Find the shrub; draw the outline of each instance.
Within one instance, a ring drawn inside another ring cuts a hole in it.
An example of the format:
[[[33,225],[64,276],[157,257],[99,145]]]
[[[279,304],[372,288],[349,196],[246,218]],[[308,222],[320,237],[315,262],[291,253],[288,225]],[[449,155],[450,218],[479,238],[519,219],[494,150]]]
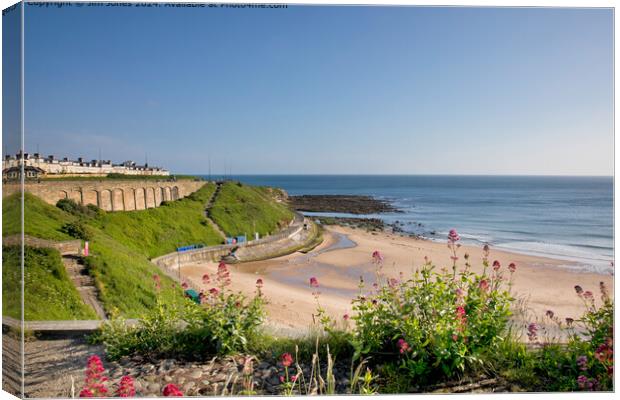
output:
[[[201,358],[209,354],[228,354],[246,350],[264,317],[264,301],[261,293],[262,281],[258,280],[256,296],[250,299],[240,293],[234,293],[228,289],[230,278],[227,266],[222,262],[218,268],[218,272],[214,280],[215,286],[206,293],[200,292],[200,305],[186,298],[180,299],[176,292],[187,288],[187,284],[183,284],[181,289],[176,285],[171,288],[161,288],[159,275],[155,275],[154,280],[158,291],[157,306],[141,317],[139,325],[132,327],[127,326],[123,320],[114,320],[104,326],[99,339],[105,344],[107,356],[114,360],[124,355],[141,354],[153,357],[177,357],[190,359]],[[212,282],[210,278],[206,273],[203,279],[206,285]]]
[[[546,317],[553,323],[557,324],[568,337],[568,341],[565,346],[557,343],[544,343],[541,349],[535,356],[534,372],[541,377],[543,385],[550,390],[573,391],[577,390],[600,391],[609,391],[613,389],[613,304],[603,281],[600,285],[602,306],[596,307],[592,291],[585,291],[579,286],[575,286],[575,291],[583,302],[586,310],[582,317],[577,320],[567,318],[563,321],[554,315],[553,311],[548,311]]]
[[[64,211],[76,216],[81,217],[85,217],[92,218],[97,217],[103,215],[104,211],[95,205],[91,204],[85,206],[76,202],[72,199],[64,198],[66,199],[61,199],[56,203],[56,207],[57,207]]]
[[[453,267],[450,273],[446,268],[438,273],[429,261],[408,280],[401,272],[400,279],[386,278],[383,273],[383,257],[378,251],[372,254],[376,268],[376,281],[370,293],[364,295],[365,282],[360,282],[360,294],[353,302],[355,326],[352,333],[352,342],[356,350],[355,357],[372,356],[378,359],[388,357],[397,359],[398,371],[410,381],[421,383],[434,379],[462,375],[468,367],[479,366],[482,362],[482,353],[498,346],[506,337],[512,299],[509,290],[505,289],[506,280],[501,272],[499,262],[494,262],[493,272],[487,273],[487,252],[484,259],[485,268],[482,274],[471,273],[469,262],[459,273],[456,268],[458,235],[455,231],[449,242],[453,250]],[[510,283],[514,270],[511,264],[510,273]]]
[[[66,223],[61,227],[61,231],[66,234],[77,239],[79,239],[87,241],[91,239],[91,234],[87,227],[80,221]]]

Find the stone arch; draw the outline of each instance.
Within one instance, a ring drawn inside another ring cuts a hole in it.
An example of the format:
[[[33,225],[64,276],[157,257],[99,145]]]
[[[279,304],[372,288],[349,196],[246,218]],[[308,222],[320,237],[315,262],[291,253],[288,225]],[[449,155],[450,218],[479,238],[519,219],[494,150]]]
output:
[[[116,188],[112,190],[112,210],[115,211],[123,211],[125,210],[124,199],[124,193],[123,189],[117,188]]]
[[[60,190],[58,193],[56,202],[57,201],[62,199],[66,199],[69,198],[68,192],[64,190]]]
[[[124,201],[125,211],[129,211],[136,210],[136,206],[135,189],[131,188],[129,188],[124,191]]]
[[[99,206],[98,193],[96,190],[90,189],[91,190],[87,190],[83,191],[83,199],[84,205],[92,204],[96,206]]]
[[[77,188],[79,189],[72,189],[70,193],[69,192],[69,197],[77,203],[80,204],[82,204],[82,193],[81,189]]]
[[[162,197],[164,201],[170,201],[172,200],[171,196],[171,192],[170,187],[162,187]]]
[[[146,201],[145,202],[146,208],[152,208],[156,207],[156,203],[155,192],[153,188],[145,188],[145,197]]]
[[[136,189],[135,190],[135,196],[136,210],[143,210],[147,208],[146,201],[146,193],[144,188],[138,188]]]
[[[155,203],[155,207],[159,206],[161,204],[162,200],[162,195],[161,188],[157,187],[151,187],[153,188],[149,188],[149,190],[152,190],[154,194]]]
[[[112,193],[109,189],[105,189],[100,192],[100,208],[101,208],[106,211],[113,211],[112,204]]]
[[[179,190],[178,186],[173,186],[171,190],[171,194],[172,200],[178,200],[179,198]]]

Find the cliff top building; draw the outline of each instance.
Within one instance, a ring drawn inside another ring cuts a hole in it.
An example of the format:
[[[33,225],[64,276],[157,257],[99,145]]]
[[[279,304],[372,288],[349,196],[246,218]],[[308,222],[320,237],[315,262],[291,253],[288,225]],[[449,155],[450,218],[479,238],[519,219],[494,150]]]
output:
[[[151,167],[147,164],[143,165],[138,165],[132,161],[125,161],[119,164],[114,164],[109,160],[92,160],[88,161],[80,157],[76,160],[70,160],[66,157],[62,159],[58,159],[53,154],[43,158],[38,152],[33,154],[23,153],[23,162],[25,167],[33,167],[27,170],[31,173],[26,175],[26,179],[45,177],[53,178],[55,177],[59,178],[69,176],[106,176],[109,174],[114,174],[156,176],[169,176],[171,172],[160,167]],[[19,172],[15,169],[21,166],[22,156],[19,152],[16,156],[6,155],[3,161],[3,179],[19,179]]]

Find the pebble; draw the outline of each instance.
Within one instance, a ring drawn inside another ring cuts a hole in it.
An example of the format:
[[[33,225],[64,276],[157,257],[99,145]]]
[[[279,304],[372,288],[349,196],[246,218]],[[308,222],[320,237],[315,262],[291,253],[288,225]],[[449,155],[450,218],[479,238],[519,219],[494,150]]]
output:
[[[199,369],[194,369],[189,375],[190,377],[194,379],[198,379],[202,377],[203,372]]]

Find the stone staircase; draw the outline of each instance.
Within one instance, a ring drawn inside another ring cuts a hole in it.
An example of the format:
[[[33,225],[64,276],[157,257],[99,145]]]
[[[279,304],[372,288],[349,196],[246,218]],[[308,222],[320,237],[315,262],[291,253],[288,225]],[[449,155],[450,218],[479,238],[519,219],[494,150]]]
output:
[[[106,319],[107,316],[103,307],[98,298],[98,291],[93,277],[89,275],[87,270],[79,256],[70,254],[66,254],[62,256],[62,261],[69,276],[79,293],[84,303],[93,308],[93,309],[101,319]]]

